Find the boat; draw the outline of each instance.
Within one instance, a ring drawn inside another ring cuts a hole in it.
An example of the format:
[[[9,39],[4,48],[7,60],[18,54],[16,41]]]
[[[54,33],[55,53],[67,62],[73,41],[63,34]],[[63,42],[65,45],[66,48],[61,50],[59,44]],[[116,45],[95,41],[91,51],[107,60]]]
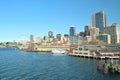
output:
[[[52,53],[55,54],[64,54],[65,52],[65,50],[61,49],[56,49],[52,50]]]

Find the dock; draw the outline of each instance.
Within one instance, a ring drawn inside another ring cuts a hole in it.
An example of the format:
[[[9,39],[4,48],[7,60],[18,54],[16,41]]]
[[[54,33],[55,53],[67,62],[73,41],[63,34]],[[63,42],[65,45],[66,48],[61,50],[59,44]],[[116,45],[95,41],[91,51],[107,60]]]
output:
[[[85,58],[98,59],[106,59],[104,58],[113,59],[119,59],[120,57],[118,56],[96,56],[90,55],[78,54],[69,54],[69,56],[81,57]]]

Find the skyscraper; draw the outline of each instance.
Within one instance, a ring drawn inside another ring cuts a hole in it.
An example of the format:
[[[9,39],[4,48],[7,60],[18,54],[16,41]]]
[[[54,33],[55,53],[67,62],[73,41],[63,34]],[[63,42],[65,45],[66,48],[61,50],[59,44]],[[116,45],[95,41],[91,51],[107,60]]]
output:
[[[106,15],[104,11],[101,11],[92,15],[92,26],[100,29],[100,33],[103,33],[103,31],[106,26]]]
[[[30,35],[30,44],[28,48],[28,51],[34,51],[34,35]]]
[[[75,36],[76,32],[75,34],[75,27],[71,26],[69,32],[70,36]]]
[[[77,44],[78,39],[77,38],[75,30],[75,27],[73,26],[71,26],[69,32],[70,37],[69,35],[70,39],[70,42],[72,45]]]
[[[33,43],[34,41],[34,35],[30,35],[30,43]]]
[[[112,44],[119,43],[120,43],[120,31],[119,24],[117,23],[113,23],[111,26],[104,28],[104,33],[111,35],[111,42]]]
[[[54,32],[50,31],[48,33],[49,38],[53,38],[53,33]]]

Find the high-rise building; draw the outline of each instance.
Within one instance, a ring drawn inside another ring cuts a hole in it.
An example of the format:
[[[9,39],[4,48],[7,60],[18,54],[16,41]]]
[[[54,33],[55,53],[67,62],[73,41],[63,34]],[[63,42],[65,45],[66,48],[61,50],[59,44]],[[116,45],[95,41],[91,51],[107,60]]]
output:
[[[120,29],[118,24],[116,23],[112,24],[111,26],[104,28],[104,33],[111,35],[111,42],[112,44],[119,43],[120,43]]]
[[[87,25],[86,24],[84,31],[85,29],[85,36],[90,36],[90,32],[91,26]]]
[[[91,36],[93,41],[95,39],[97,38],[95,37],[99,35],[99,28],[93,27],[87,25],[86,27],[85,25],[85,35],[87,36]]]
[[[32,35],[30,35],[30,43],[33,43],[34,41],[34,36]]]
[[[69,32],[70,36],[75,36],[76,32],[75,31],[75,27],[71,26]]]
[[[50,31],[48,33],[49,38],[53,38],[53,33],[54,32]]]
[[[100,29],[100,33],[103,33],[103,30],[106,26],[106,15],[104,11],[99,11],[101,12],[98,12],[92,15],[92,26],[95,27],[96,27]]]
[[[28,48],[28,51],[34,51],[34,35],[30,35],[30,44]]]
[[[69,33],[70,41],[71,45],[75,45],[79,43],[77,43],[78,40],[76,36],[75,26],[74,28],[73,24],[70,28]]]

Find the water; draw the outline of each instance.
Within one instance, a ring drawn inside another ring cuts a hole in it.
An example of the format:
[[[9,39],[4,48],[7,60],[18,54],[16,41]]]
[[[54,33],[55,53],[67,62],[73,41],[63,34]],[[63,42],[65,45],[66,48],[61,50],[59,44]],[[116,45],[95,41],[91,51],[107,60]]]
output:
[[[55,56],[50,53],[46,53],[28,52],[24,52],[19,50],[13,49],[0,49],[0,80],[120,80],[120,74],[106,75],[101,72],[99,72],[96,70],[97,66],[97,62],[96,60],[88,59],[73,57],[67,55],[59,56]]]

